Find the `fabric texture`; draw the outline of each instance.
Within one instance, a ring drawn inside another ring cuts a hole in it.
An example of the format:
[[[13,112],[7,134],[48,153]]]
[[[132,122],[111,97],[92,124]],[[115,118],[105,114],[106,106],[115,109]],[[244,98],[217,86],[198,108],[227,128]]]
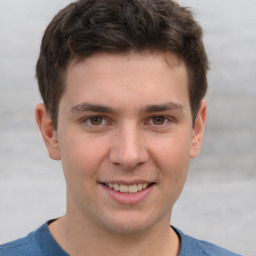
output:
[[[30,233],[29,235],[23,238],[1,245],[0,246],[0,256],[69,256],[58,244],[53,237],[49,231],[48,226],[52,221],[48,221],[35,231]],[[238,254],[233,253],[229,251],[207,242],[196,239],[184,234],[179,230],[173,227],[179,237],[181,242],[181,246],[180,251],[178,256],[238,256]]]

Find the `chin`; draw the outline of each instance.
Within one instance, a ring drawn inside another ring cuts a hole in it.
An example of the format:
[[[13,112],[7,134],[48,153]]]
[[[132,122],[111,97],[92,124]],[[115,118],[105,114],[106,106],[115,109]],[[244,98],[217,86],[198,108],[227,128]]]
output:
[[[120,215],[119,218],[112,218],[105,221],[104,224],[105,228],[106,228],[112,232],[121,235],[128,235],[144,233],[152,228],[158,223],[161,218],[159,217],[145,216],[145,214],[138,214],[136,217],[136,214],[126,214],[121,217]]]
[[[149,228],[148,225],[144,225],[140,223],[139,224],[133,223],[124,223],[126,224],[115,223],[115,224],[108,227],[107,228],[112,232],[116,234],[123,235],[131,235],[138,234],[146,232]]]

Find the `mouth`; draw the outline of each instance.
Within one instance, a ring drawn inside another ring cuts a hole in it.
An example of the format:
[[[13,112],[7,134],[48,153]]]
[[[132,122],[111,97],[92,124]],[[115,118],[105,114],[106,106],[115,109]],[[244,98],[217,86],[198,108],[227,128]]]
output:
[[[106,183],[101,182],[99,183],[105,192],[107,196],[120,204],[130,205],[134,205],[144,201],[151,194],[155,187],[156,183],[152,183],[140,181],[132,183],[124,182],[120,181],[118,182],[114,182]]]
[[[155,183],[143,183],[127,185],[126,184],[110,183],[101,183],[105,186],[113,190],[118,192],[132,194],[137,193],[146,189],[154,184]]]

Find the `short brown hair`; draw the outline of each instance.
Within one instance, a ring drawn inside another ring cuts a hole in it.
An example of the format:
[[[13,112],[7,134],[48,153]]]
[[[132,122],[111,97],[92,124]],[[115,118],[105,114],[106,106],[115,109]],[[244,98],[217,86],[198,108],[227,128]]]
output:
[[[190,10],[180,6],[175,2],[171,0],[78,0],[64,8],[56,15],[48,26],[43,36],[40,53],[36,68],[36,75],[38,80],[40,92],[47,110],[51,117],[55,129],[57,129],[58,105],[65,88],[65,74],[67,67],[71,60],[76,59],[82,59],[100,52],[128,52],[132,50],[143,52],[148,50],[153,51],[168,51],[173,52],[180,56],[187,66],[189,75],[189,97],[193,119],[195,119],[200,103],[206,92],[207,88],[207,79],[206,75],[208,66],[208,62],[204,47],[202,40],[202,30],[200,26],[194,19]]]

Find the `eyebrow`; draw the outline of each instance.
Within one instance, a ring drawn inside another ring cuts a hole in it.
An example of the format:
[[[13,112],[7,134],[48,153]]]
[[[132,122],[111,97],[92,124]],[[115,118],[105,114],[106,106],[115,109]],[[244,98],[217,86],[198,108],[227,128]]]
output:
[[[144,112],[149,113],[155,112],[172,111],[178,110],[182,110],[185,108],[181,105],[173,102],[168,102],[168,103],[152,105],[147,106],[144,110]]]
[[[84,112],[89,111],[101,113],[108,113],[115,114],[118,112],[111,107],[103,105],[97,104],[93,104],[85,102],[84,102],[70,108],[70,112],[74,113],[79,112]],[[173,102],[167,102],[169,103],[159,104],[149,105],[144,108],[143,108],[139,111],[142,113],[149,113],[158,112],[169,111],[182,110],[185,108],[181,105]]]
[[[72,107],[71,106],[70,112],[74,113],[79,112],[91,111],[93,112],[110,113],[116,113],[116,111],[112,108],[107,106],[95,104],[91,104],[86,102],[82,102],[84,103],[81,103]]]

